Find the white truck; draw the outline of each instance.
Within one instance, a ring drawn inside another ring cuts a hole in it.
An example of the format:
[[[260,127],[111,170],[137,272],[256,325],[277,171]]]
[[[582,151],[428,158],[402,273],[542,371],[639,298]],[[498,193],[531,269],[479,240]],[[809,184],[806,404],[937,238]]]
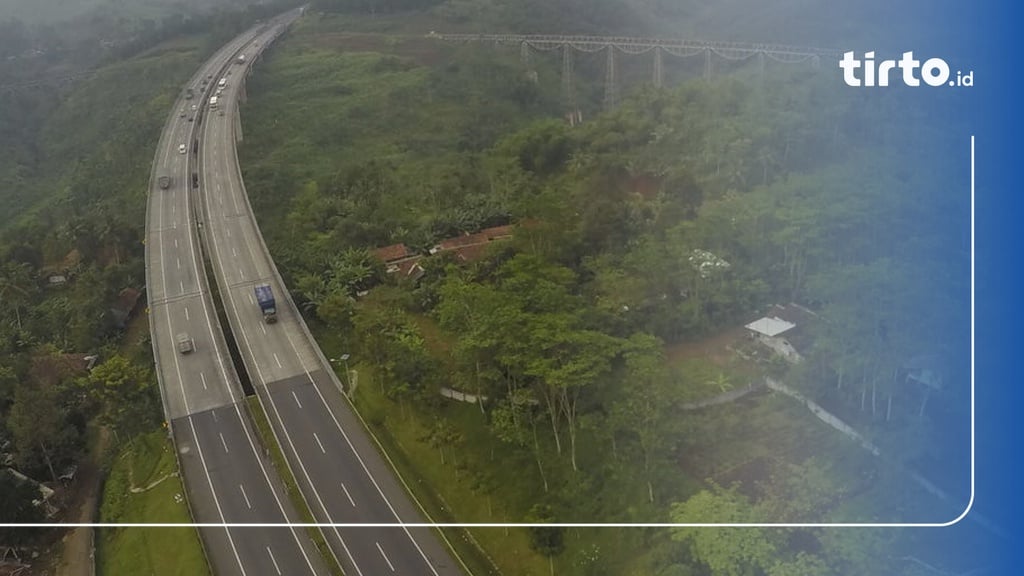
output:
[[[211,110],[216,110],[218,107],[218,97],[216,96],[212,96],[209,101],[209,106]]]
[[[244,54],[240,54],[237,58],[235,63],[241,65],[245,63],[246,57]]]
[[[226,78],[221,78],[218,82],[218,87],[220,87],[222,88],[226,86]]]

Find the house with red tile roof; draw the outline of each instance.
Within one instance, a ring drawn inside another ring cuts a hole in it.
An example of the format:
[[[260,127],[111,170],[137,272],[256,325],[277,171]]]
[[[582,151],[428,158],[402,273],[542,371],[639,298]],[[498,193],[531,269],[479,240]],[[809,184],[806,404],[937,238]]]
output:
[[[430,254],[451,253],[459,262],[469,262],[477,260],[484,256],[489,246],[495,242],[510,239],[514,230],[513,224],[484,229],[474,234],[468,234],[443,240],[430,249]],[[409,250],[406,245],[399,243],[370,250],[371,255],[384,263],[388,274],[395,274],[402,278],[418,280],[425,272],[420,263],[423,256]]]
[[[375,249],[370,251],[371,255],[384,263],[388,274],[397,274],[402,278],[409,278],[413,280],[417,280],[423,275],[424,271],[422,267],[418,263],[422,256],[409,250],[406,245],[399,243]]]
[[[416,255],[408,250],[405,244],[399,243],[371,250],[371,254],[383,262],[388,263],[401,260]]]
[[[485,229],[476,233],[443,240],[431,249],[429,253],[434,254],[452,251],[460,261],[467,262],[478,259],[483,256],[489,244],[497,241],[511,239],[514,229],[514,225],[505,225]]]

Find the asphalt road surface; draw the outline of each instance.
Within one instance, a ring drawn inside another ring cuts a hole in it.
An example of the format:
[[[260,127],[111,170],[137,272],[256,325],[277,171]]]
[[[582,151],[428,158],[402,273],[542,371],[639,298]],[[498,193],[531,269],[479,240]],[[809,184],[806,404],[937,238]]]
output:
[[[198,152],[204,236],[226,313],[247,370],[311,511],[321,523],[424,523],[423,516],[402,488],[337,388],[336,381],[289,300],[266,250],[248,202],[238,166],[235,144],[239,126],[237,104],[250,63],[233,65],[216,112],[208,113],[201,130]],[[362,527],[324,529],[330,546],[347,573],[353,576],[401,575],[406,576],[452,576],[464,573],[432,528]],[[277,302],[277,323],[266,324],[254,295],[255,284],[270,283]]]
[[[293,523],[300,520],[243,413],[243,397],[237,374],[231,364],[212,303],[196,233],[195,198],[189,177],[197,162],[190,145],[202,125],[200,80],[226,66],[240,47],[248,45],[259,30],[254,28],[232,41],[211,58],[190,81],[196,97],[178,99],[161,136],[153,166],[147,220],[147,287],[152,340],[164,408],[177,448],[194,520],[200,523]],[[304,529],[284,526],[267,528],[201,528],[201,535],[210,563],[218,576],[239,574],[245,576],[295,574],[327,575],[328,571]],[[186,334],[195,349],[186,355],[178,352],[178,334]],[[158,176],[171,176],[171,184],[166,190],[158,186]],[[182,144],[188,151],[178,152]]]

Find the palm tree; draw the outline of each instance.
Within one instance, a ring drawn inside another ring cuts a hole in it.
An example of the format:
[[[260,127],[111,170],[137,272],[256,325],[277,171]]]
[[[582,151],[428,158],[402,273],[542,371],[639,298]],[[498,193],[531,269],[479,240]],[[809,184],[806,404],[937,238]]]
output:
[[[375,270],[372,257],[366,249],[346,249],[332,264],[329,285],[332,291],[342,291],[349,295],[361,289],[366,289],[368,283],[375,277]]]
[[[716,376],[707,382],[709,384],[718,387],[721,392],[724,393],[732,389],[733,385],[730,377],[725,373],[720,371]]]
[[[593,164],[595,159],[592,154],[577,151],[571,154],[571,155],[567,162],[567,166],[572,174],[578,174],[590,168]]]
[[[304,311],[315,313],[326,297],[328,293],[328,288],[326,283],[320,275],[316,274],[310,274],[299,277],[296,283],[296,290],[304,296],[305,301],[302,305]]]

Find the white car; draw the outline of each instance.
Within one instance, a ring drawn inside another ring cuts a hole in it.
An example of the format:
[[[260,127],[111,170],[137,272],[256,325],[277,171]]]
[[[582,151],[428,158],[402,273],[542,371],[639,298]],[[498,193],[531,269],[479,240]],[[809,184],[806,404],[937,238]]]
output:
[[[185,154],[187,152],[187,148],[185,144],[180,144],[178,148],[178,152],[181,154]]]

